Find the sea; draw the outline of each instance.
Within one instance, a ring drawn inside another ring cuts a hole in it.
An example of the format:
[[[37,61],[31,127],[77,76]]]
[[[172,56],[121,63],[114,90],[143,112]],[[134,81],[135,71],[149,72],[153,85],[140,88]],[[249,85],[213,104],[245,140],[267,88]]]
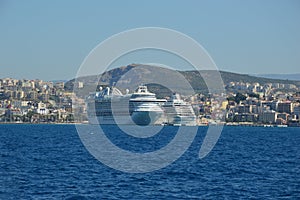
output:
[[[39,124],[35,125],[17,124],[0,125],[0,200],[19,199],[64,199],[68,200],[111,199],[259,199],[300,199],[300,128],[258,127],[224,127],[218,142],[207,156],[201,159],[199,157],[199,151],[208,127],[199,127],[194,140],[182,155],[172,163],[160,169],[144,173],[130,173],[114,169],[104,164],[94,157],[85,146],[77,132],[75,125],[55,125]],[[112,143],[128,151],[143,153],[154,151],[167,145],[176,135],[179,127],[165,127],[155,136],[148,138],[136,138],[122,133],[118,126],[103,126],[109,131],[105,133]]]

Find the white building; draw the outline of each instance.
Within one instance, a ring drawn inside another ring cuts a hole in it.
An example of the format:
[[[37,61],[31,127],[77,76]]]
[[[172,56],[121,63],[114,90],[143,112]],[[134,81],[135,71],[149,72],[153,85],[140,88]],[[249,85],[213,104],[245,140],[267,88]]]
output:
[[[49,110],[46,108],[46,104],[42,103],[44,102],[40,102],[39,101],[38,106],[36,110],[37,113],[40,114],[45,115],[49,114]]]

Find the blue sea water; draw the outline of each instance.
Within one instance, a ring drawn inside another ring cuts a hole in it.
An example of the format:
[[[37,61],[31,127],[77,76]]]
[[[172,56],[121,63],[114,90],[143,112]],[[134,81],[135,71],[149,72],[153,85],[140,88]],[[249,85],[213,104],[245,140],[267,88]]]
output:
[[[197,135],[190,147],[179,159],[167,167],[153,172],[136,174],[122,172],[108,167],[97,160],[86,150],[77,133],[74,125],[0,125],[0,199],[250,199],[300,199],[300,128],[230,127],[225,127],[218,142],[212,151],[204,159],[199,159],[198,154],[203,139],[205,135],[206,127],[199,127]],[[108,136],[112,142],[127,150],[134,151],[148,152],[164,146],[176,134],[176,127],[165,127],[163,133],[150,139],[133,139],[121,134],[117,127],[111,126],[108,128],[112,134]]]

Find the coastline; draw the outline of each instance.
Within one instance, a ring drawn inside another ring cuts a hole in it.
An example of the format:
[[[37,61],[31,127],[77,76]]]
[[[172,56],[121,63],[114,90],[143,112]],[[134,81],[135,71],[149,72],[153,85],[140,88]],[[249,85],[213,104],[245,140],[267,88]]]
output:
[[[273,128],[271,127],[284,128],[292,127],[296,128],[299,127],[300,129],[300,124],[290,125],[285,125],[267,124],[256,124],[238,123],[219,123],[215,124],[199,124],[195,126],[200,127],[219,126],[238,127],[260,127]],[[70,122],[62,123],[64,122],[55,123],[41,122],[37,123],[23,122],[0,122],[0,125],[86,125],[90,123],[86,122]],[[173,125],[160,125],[163,126],[175,126]],[[157,126],[161,126],[159,125],[154,125]],[[186,126],[184,127],[188,127],[190,126]]]

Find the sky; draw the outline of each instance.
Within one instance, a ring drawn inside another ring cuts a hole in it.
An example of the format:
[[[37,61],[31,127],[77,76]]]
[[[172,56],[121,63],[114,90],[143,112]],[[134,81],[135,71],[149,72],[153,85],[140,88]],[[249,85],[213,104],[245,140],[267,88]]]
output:
[[[157,0],[145,1],[134,0],[126,1],[121,1],[112,0],[108,1],[60,0],[43,1],[37,0],[0,0],[0,78],[8,77],[20,79],[65,80],[74,78],[85,57],[101,42],[113,35],[129,29],[145,27],[162,27],[176,30],[190,36],[205,48],[217,65],[220,70],[248,74],[264,74],[268,73],[277,74],[300,73],[300,1],[296,0],[241,0],[183,1],[170,0],[162,1]],[[151,56],[145,59],[147,52],[144,52],[144,56],[138,54],[119,61],[115,65],[126,65],[132,63],[138,63],[151,62]],[[183,63],[173,61],[174,67],[184,68]]]

